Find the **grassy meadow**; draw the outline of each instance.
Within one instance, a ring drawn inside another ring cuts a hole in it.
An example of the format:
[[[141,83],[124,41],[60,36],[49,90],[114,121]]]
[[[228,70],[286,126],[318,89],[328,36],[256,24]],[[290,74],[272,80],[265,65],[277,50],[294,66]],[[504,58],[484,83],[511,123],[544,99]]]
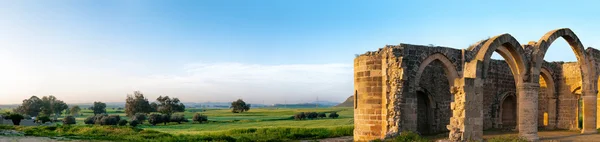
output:
[[[252,108],[250,111],[241,113],[233,113],[228,109],[187,109],[183,113],[190,122],[186,122],[179,124],[172,122],[166,125],[158,124],[155,126],[150,125],[147,121],[135,128],[131,128],[128,126],[93,126],[84,124],[83,119],[94,114],[89,110],[82,110],[81,115],[76,117],[77,124],[70,126],[63,126],[54,127],[43,126],[7,127],[3,129],[15,129],[20,131],[24,131],[26,135],[52,137],[66,137],[76,139],[124,140],[131,141],[144,141],[148,140],[167,141],[186,141],[191,140],[244,141],[248,140],[253,141],[260,140],[291,140],[316,139],[345,136],[351,136],[353,129],[353,108]],[[294,120],[293,115],[300,112],[338,112],[339,118],[334,119],[330,118],[326,118],[311,120]],[[204,123],[191,122],[192,118],[195,113],[200,113],[207,116],[209,121]],[[123,119],[130,120],[125,114],[124,110],[120,110],[109,108],[106,113],[112,115],[120,115]]]

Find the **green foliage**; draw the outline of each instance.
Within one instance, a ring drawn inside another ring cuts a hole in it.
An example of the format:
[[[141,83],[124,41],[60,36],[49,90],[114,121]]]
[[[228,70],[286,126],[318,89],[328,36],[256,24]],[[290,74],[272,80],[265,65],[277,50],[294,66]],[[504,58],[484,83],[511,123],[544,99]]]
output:
[[[179,141],[253,141],[257,140],[264,141],[286,141],[310,139],[318,139],[345,136],[351,136],[353,132],[353,127],[349,126],[328,128],[258,128],[251,128],[227,130],[203,135],[173,134],[164,133],[152,130],[140,129],[133,127],[101,126],[79,125],[68,126],[67,124],[62,126],[30,126],[22,127],[4,126],[8,129],[14,129],[18,131],[23,131],[28,136],[59,137],[63,137],[73,139],[102,140],[115,141],[158,141],[162,142]]]
[[[85,124],[95,124],[95,118],[96,120],[95,116],[91,116],[87,117],[84,121]]]
[[[325,118],[326,117],[326,113],[322,112],[318,114],[318,117],[321,118]]]
[[[133,121],[129,122],[130,126],[135,127],[139,124],[142,124],[137,120],[131,120]]]
[[[300,112],[294,115],[294,117],[295,120],[302,120],[306,119],[307,116],[306,115],[304,112]]]
[[[305,113],[307,118],[310,119],[316,119],[318,117],[318,113],[314,112],[309,112]]]
[[[139,120],[137,121],[141,123],[147,119],[147,115],[144,113],[136,113],[132,119],[135,120]]]
[[[43,123],[49,122],[52,120],[47,116],[39,116],[37,117],[36,118],[36,122]]]
[[[404,131],[406,132],[403,132],[398,136],[392,139],[393,142],[429,142],[429,140],[425,138],[423,138],[417,134],[409,131]]]
[[[203,115],[199,113],[195,113],[195,115],[194,115],[192,120],[197,122],[200,123],[207,122],[208,120],[206,115]]]
[[[33,96],[28,99],[23,100],[22,104],[13,110],[13,112],[21,114],[26,114],[30,116],[38,116],[43,106],[42,100],[36,96]]]
[[[185,118],[184,114],[173,114],[170,119],[170,122],[178,122],[176,123],[181,124],[181,122],[187,122],[189,121]]]
[[[160,103],[155,107],[157,107],[157,111],[163,114],[165,114],[169,115],[169,116],[175,112],[184,112],[185,110],[185,105],[182,103],[179,102],[181,101],[177,98],[169,98],[169,96],[164,96],[166,97],[158,96],[160,97],[156,100]]]
[[[338,112],[331,112],[329,116],[329,118],[334,118],[334,119],[339,117],[340,116],[336,113]]]
[[[64,125],[65,124],[67,125],[76,124],[76,120],[75,117],[71,116],[67,116],[65,117],[64,117],[62,121]]]
[[[93,110],[94,115],[106,113],[106,104],[101,102],[94,102],[93,106],[92,106],[88,109]]]
[[[81,108],[77,105],[73,106],[69,109],[68,113],[69,112],[68,114],[75,116],[78,116],[81,111]]]
[[[162,115],[158,114],[150,114],[148,118],[148,122],[154,126],[159,123],[162,123]]]
[[[251,106],[250,104],[246,104],[242,99],[239,99],[231,103],[230,109],[231,108],[233,113],[240,113],[246,111],[248,111],[249,110]]]
[[[489,142],[526,142],[528,141],[524,139],[517,136],[502,136],[498,137],[494,137],[487,140]]]
[[[149,102],[140,91],[134,91],[134,94],[132,95],[128,95],[126,100],[125,109],[126,114],[131,117],[132,116],[138,113],[148,113],[152,111],[152,109]]]
[[[20,125],[21,120],[24,119],[24,116],[20,114],[7,112],[4,114],[2,115],[4,115],[4,119],[7,119],[12,121],[13,123],[13,125]]]
[[[119,121],[118,124],[119,126],[123,126],[127,125],[128,121],[123,119]]]

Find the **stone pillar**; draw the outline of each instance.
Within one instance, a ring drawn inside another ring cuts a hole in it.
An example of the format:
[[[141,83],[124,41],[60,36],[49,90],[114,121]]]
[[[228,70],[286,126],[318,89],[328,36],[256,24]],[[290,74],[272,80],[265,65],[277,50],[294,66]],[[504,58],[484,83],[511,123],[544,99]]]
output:
[[[582,133],[587,134],[593,134],[597,133],[596,124],[596,120],[597,114],[596,110],[597,104],[597,98],[595,90],[589,90],[585,92],[584,93],[582,97],[583,101],[583,128]]]
[[[548,126],[547,124],[546,129],[550,129],[551,130],[556,129],[556,121],[557,115],[556,117],[557,111],[557,106],[556,101],[557,103],[557,98],[552,94],[551,93],[552,97],[548,100]]]
[[[454,141],[471,141],[469,140],[481,141],[483,136],[483,91],[483,82],[479,79],[468,78],[464,78],[460,81],[455,83],[455,85],[452,90],[452,94],[454,95],[454,100],[451,104],[451,108],[453,116],[451,118],[450,123],[447,127],[450,131],[449,136],[449,140]]]
[[[530,141],[538,141],[539,139],[537,134],[538,118],[538,97],[539,83],[525,83],[517,84],[518,112],[518,126],[519,136],[526,139]]]

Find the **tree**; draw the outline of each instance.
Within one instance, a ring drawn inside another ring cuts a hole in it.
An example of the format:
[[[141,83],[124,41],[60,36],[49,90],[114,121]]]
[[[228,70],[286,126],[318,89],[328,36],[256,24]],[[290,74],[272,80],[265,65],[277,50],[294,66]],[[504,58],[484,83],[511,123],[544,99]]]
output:
[[[11,120],[13,123],[13,125],[20,125],[21,120],[24,119],[24,116],[20,114],[16,113],[9,113],[7,112],[4,117],[4,119]]]
[[[147,117],[148,116],[144,113],[136,113],[132,119],[133,120],[138,120],[138,124],[139,122],[140,124],[144,122],[142,121],[145,121]]]
[[[232,112],[235,113],[240,113],[246,111],[248,111],[250,108],[250,104],[246,104],[242,99],[239,99],[231,103],[230,109],[231,108],[232,108]]]
[[[38,116],[41,111],[42,106],[43,104],[41,99],[36,96],[33,96],[28,99],[23,100],[22,104],[13,110],[13,112],[21,114],[24,114],[35,117]]]
[[[208,120],[206,115],[203,115],[199,113],[195,113],[195,114],[192,119],[193,121],[197,121],[199,123],[207,122]]]
[[[131,117],[137,113],[148,113],[151,111],[151,107],[148,100],[144,96],[140,91],[134,91],[133,95],[129,94],[127,97],[126,101],[125,110],[126,114]]]
[[[62,115],[63,111],[68,109],[68,105],[61,100],[56,100],[53,102],[51,102],[51,104],[53,111],[54,116],[54,120],[57,120],[58,117]]]
[[[318,117],[321,118],[325,118],[326,117],[326,113],[322,112],[318,114]]]
[[[185,105],[182,103],[179,102],[181,101],[177,98],[170,98],[167,96],[164,97],[160,96],[157,99],[158,103],[159,102],[157,106],[158,106],[158,112],[169,115],[169,116],[175,112],[184,112],[185,110]]]
[[[151,107],[150,112],[158,112],[158,104],[156,102],[152,102],[150,105]]]
[[[129,121],[123,119],[119,121],[118,124],[120,126],[125,126],[128,122]]]
[[[154,126],[157,124],[162,122],[162,116],[159,114],[150,114],[148,118],[148,122]]]
[[[35,121],[39,122],[40,123],[44,123],[49,122],[52,120],[47,116],[37,116]]]
[[[95,115],[100,114],[106,113],[106,104],[101,102],[94,102],[93,107],[92,105],[89,109],[93,110],[93,112]]]
[[[131,120],[133,121],[129,122],[130,126],[135,127],[139,124],[139,121],[137,120]]]
[[[69,109],[69,114],[74,116],[78,116],[81,110],[81,108],[77,105],[73,106]]]
[[[335,118],[334,119],[339,117],[339,115],[335,112],[331,112],[333,113],[330,113],[329,117],[331,118]]]
[[[189,121],[185,118],[184,114],[173,114],[170,119],[170,122],[178,122],[176,123],[181,124],[181,122],[187,122]]]
[[[309,112],[305,113],[307,118],[310,119],[316,119],[318,117],[318,113],[314,112]]]
[[[294,117],[295,120],[304,120],[306,118],[306,114],[303,112],[302,112],[295,114]]]
[[[63,124],[69,125],[73,124],[77,124],[76,123],[75,117],[71,116],[65,116],[67,117],[63,118],[62,123],[63,121]]]

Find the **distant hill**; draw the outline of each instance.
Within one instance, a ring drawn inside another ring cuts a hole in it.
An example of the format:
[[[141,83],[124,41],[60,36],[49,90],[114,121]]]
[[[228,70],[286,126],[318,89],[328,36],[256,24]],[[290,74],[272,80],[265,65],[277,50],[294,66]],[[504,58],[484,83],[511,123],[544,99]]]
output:
[[[347,100],[342,103],[339,104],[334,107],[353,107],[354,105],[353,97],[354,97],[353,95],[349,97],[348,96]]]

